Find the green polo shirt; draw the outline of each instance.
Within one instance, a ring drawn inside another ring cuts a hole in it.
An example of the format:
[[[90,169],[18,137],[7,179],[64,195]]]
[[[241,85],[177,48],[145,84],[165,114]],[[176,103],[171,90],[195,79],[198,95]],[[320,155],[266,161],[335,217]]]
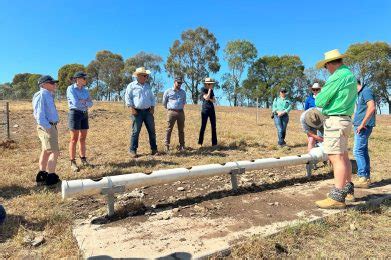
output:
[[[322,113],[329,116],[334,115],[345,115],[352,116],[354,112],[355,103],[357,98],[357,82],[355,77],[346,65],[342,65],[329,77],[324,86],[320,92],[316,97],[315,103],[317,107],[322,107]]]
[[[280,98],[282,97],[278,97],[274,99],[272,106],[272,110],[273,112],[280,111],[285,111],[287,114],[292,109],[292,105],[291,101],[285,98],[286,99]]]

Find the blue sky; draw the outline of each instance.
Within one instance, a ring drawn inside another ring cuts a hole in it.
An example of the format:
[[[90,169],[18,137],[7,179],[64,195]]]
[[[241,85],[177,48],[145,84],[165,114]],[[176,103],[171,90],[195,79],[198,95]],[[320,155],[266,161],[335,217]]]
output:
[[[87,65],[94,58],[97,51],[105,49],[121,54],[125,59],[141,51],[150,52],[160,55],[165,59],[174,40],[179,38],[182,31],[200,26],[204,26],[214,33],[221,47],[219,53],[223,69],[218,73],[217,78],[228,69],[223,59],[223,50],[228,40],[245,39],[254,43],[258,50],[258,56],[271,55],[295,54],[300,56],[306,67],[311,67],[323,56],[323,52],[336,48],[344,52],[351,43],[370,41],[382,41],[391,42],[391,1],[351,1],[262,1],[251,0],[233,1],[229,0],[213,1],[176,1],[147,1],[51,0],[31,1],[11,0],[0,0],[0,83],[11,81],[15,74],[24,72],[57,75],[58,69],[65,64],[76,63]],[[171,80],[166,79],[166,85],[171,86]]]

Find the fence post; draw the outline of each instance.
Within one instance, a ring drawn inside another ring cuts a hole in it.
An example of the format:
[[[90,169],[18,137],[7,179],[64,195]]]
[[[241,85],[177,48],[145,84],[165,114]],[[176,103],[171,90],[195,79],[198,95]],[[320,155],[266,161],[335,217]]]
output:
[[[9,102],[6,102],[5,105],[5,124],[7,135],[7,140],[11,139],[10,138],[10,133],[9,118]]]
[[[258,104],[259,106],[258,101],[258,97],[256,100],[256,123],[258,126]]]

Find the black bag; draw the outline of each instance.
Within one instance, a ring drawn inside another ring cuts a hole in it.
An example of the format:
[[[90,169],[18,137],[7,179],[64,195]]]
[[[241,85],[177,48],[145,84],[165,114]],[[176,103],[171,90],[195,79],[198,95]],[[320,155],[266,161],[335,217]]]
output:
[[[273,111],[271,114],[271,119],[274,119],[275,113]]]

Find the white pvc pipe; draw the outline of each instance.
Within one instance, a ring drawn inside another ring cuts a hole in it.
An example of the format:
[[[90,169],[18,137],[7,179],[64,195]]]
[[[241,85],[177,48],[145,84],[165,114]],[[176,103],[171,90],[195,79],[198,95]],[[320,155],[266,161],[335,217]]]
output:
[[[115,186],[124,186],[129,189],[138,187],[169,183],[182,180],[199,177],[208,177],[223,174],[228,174],[233,170],[239,168],[243,168],[247,171],[305,164],[309,162],[327,161],[327,155],[323,152],[322,148],[314,148],[307,154],[295,156],[289,156],[278,158],[272,158],[240,161],[234,162],[230,162],[223,164],[212,164],[196,166],[189,168],[179,168],[153,171],[151,174],[139,173],[127,174],[114,176],[104,177],[98,180],[85,179],[79,180],[62,181],[62,197],[63,199],[81,194],[96,194],[101,192],[102,188],[109,188]]]

